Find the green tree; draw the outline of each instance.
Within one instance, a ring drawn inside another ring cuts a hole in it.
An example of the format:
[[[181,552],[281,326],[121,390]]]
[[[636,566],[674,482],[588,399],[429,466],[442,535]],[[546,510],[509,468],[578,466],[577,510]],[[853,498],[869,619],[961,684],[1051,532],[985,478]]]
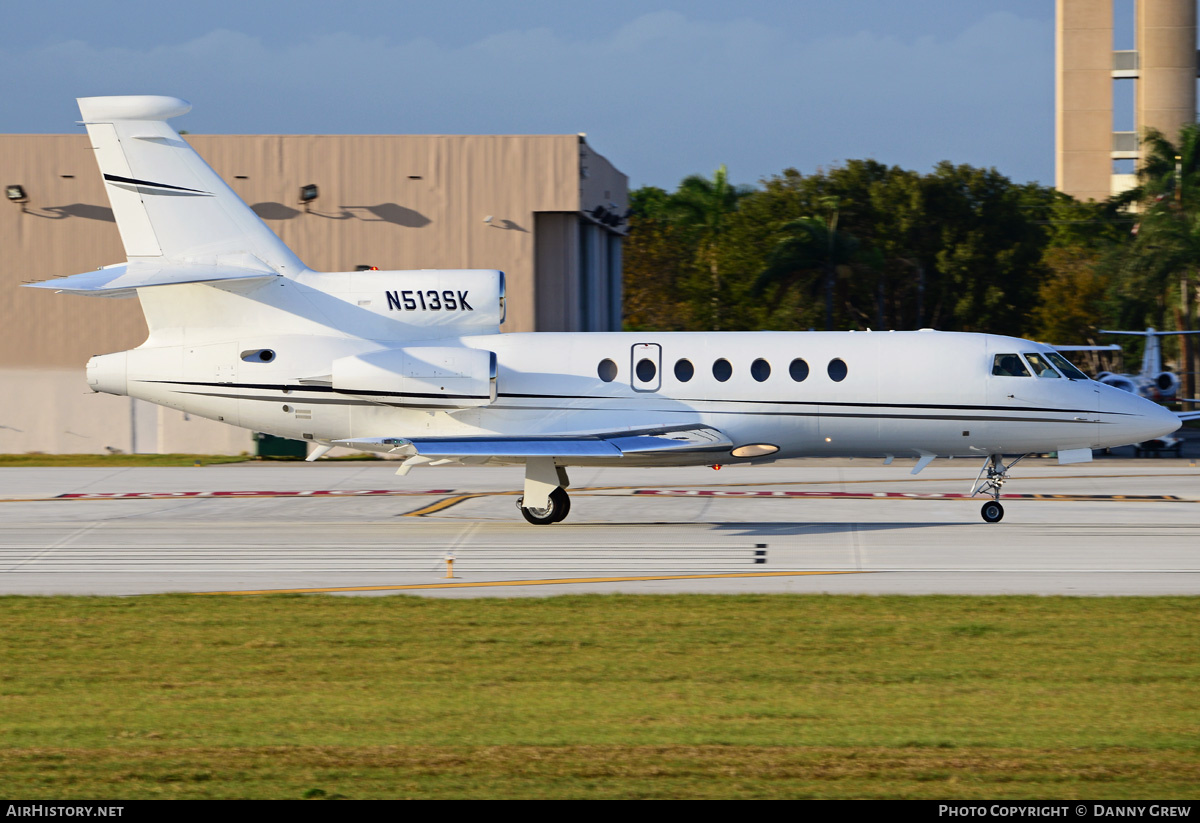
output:
[[[694,261],[695,249],[679,228],[667,220],[663,212],[670,195],[657,187],[644,187],[631,192],[630,200],[629,234],[624,257],[623,276],[623,303],[624,327],[630,330],[686,330],[693,327],[691,305],[686,296],[684,281]]]
[[[713,330],[721,330],[722,300],[722,281],[720,246],[731,217],[736,211],[740,200],[749,193],[745,187],[734,186],[729,183],[726,167],[722,164],[710,179],[695,174],[684,179],[677,190],[661,205],[661,214],[668,222],[682,230],[695,244],[697,265],[705,270],[710,280],[709,309],[708,323]]]
[[[1200,124],[1193,123],[1185,125],[1174,143],[1159,131],[1152,128],[1146,129],[1142,137],[1143,161],[1138,171],[1138,185],[1112,199],[1118,206],[1139,203],[1144,206],[1175,198],[1177,188],[1188,209],[1200,205]],[[1177,186],[1177,171],[1181,182],[1182,186]]]
[[[812,298],[820,288],[824,295],[826,331],[834,328],[834,287],[837,276],[850,277],[850,264],[858,259],[861,245],[859,241],[846,231],[839,232],[836,227],[837,213],[835,208],[829,218],[803,217],[786,223],[779,227],[779,237],[767,258],[766,265],[755,282],[755,294],[771,290],[776,301],[788,289],[798,287]]]

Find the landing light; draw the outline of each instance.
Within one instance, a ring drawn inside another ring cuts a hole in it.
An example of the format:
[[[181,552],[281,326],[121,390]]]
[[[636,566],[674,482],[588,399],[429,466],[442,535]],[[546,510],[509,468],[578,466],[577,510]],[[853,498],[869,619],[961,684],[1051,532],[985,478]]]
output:
[[[770,444],[752,444],[738,447],[732,450],[731,455],[738,458],[755,457],[769,455],[778,451],[780,447]]]

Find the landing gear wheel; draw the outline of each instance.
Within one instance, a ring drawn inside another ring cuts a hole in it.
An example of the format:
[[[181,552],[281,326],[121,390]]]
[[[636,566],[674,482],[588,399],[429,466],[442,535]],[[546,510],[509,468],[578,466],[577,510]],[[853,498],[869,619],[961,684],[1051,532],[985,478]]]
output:
[[[571,508],[571,502],[568,494],[562,488],[558,488],[550,497],[557,512],[555,516],[554,522],[562,522],[568,515]]]
[[[536,525],[544,525],[559,522],[566,517],[570,509],[570,500],[565,490],[560,487],[550,493],[547,507],[541,508],[527,507],[523,506],[523,497],[518,498],[517,503],[524,518],[530,523]]]
[[[985,503],[982,507],[981,513],[984,520],[989,523],[995,523],[1000,521],[1004,515],[1004,511],[1002,505],[997,501],[990,501]]]

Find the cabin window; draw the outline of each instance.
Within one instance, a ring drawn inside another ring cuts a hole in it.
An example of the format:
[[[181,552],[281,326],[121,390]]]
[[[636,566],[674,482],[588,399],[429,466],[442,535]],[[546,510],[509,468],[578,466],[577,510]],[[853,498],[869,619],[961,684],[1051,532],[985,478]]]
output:
[[[1030,375],[1024,364],[1016,353],[995,354],[992,375],[997,376],[1004,376],[1027,377]]]
[[[759,358],[752,363],[751,372],[752,377],[758,382],[763,382],[767,380],[771,373],[771,366],[765,359]]]
[[[1071,363],[1062,355],[1057,352],[1047,352],[1046,357],[1067,377],[1071,379],[1079,379],[1086,380],[1090,378]]]
[[[655,363],[651,360],[647,358],[643,358],[637,364],[635,370],[638,380],[643,383],[648,383],[654,380],[657,370]]]
[[[1059,378],[1060,376],[1048,360],[1041,353],[1027,352],[1024,355],[1030,366],[1034,374],[1040,378]]]
[[[725,382],[729,380],[732,375],[732,367],[728,360],[722,358],[714,362],[712,369],[713,377],[720,382]]]
[[[598,367],[598,375],[603,382],[612,382],[617,376],[618,372],[618,368],[615,362],[609,358],[601,361]]]
[[[848,368],[844,361],[838,357],[828,363],[827,371],[829,378],[835,382],[840,382],[845,379],[848,373]]]
[[[688,359],[679,359],[674,366],[674,372],[676,379],[682,382],[687,382],[691,380],[694,375],[694,366]]]
[[[791,363],[789,367],[789,373],[792,379],[796,382],[803,382],[809,375],[809,367],[806,361],[801,358],[796,358]]]

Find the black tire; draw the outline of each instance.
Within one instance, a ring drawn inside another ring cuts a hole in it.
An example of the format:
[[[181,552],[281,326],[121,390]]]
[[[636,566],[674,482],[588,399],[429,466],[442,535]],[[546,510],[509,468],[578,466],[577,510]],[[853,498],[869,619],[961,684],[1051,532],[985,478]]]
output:
[[[571,503],[569,495],[560,487],[552,493],[551,498],[554,502],[556,513],[554,522],[562,522],[569,514],[571,507]]]
[[[569,512],[570,506],[569,495],[560,487],[550,493],[548,504],[545,509],[538,509],[522,506],[520,508],[523,517],[530,523],[536,525],[545,525],[559,522],[566,517]]]
[[[997,501],[990,501],[983,504],[981,511],[982,516],[985,522],[992,523],[996,523],[1001,521],[1004,515],[1004,510],[1002,505]]]

